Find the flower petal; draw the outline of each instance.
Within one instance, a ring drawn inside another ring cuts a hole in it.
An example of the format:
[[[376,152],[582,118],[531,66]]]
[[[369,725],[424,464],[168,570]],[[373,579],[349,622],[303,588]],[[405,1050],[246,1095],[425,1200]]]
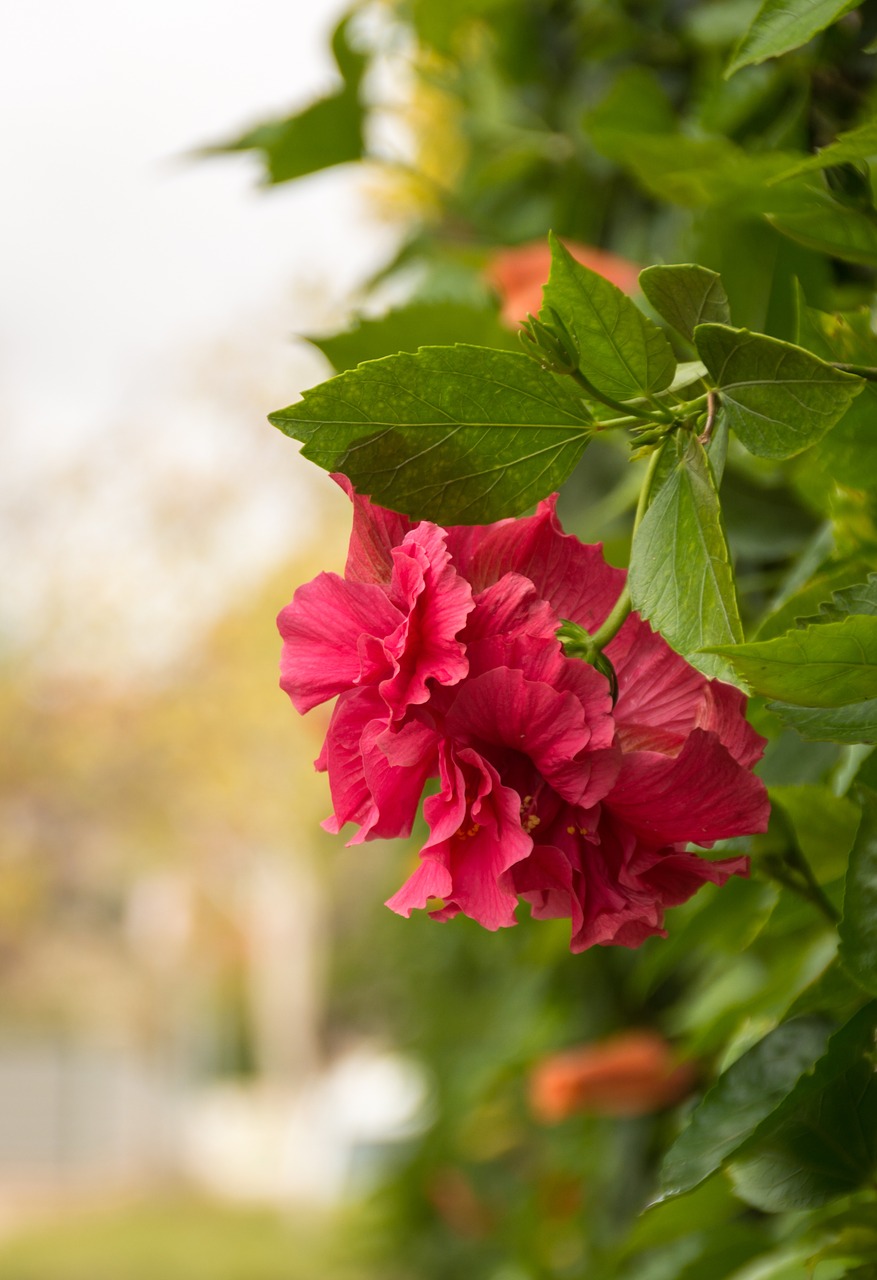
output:
[[[473,750],[446,748],[442,755],[441,773],[443,784],[441,792],[425,801],[424,812],[432,834],[420,854],[424,864],[437,861],[450,876],[450,884],[438,896],[433,892],[441,879],[433,870],[428,873],[419,868],[387,905],[396,910],[425,905],[426,897],[440,896],[446,901],[443,909],[432,914],[445,919],[461,911],[491,930],[515,924],[517,897],[508,869],[529,854],[533,844],[520,823],[520,796],[502,783],[496,770]]]
[[[762,756],[767,740],[755,731],[746,721],[745,714],[747,699],[741,691],[721,681],[714,680],[707,682],[704,700],[699,712],[697,726],[716,733],[733,757],[745,768],[751,768]]]
[[[453,568],[445,543],[447,532],[425,521],[406,536],[401,546],[393,550],[393,573],[389,591],[402,617],[392,636],[387,638],[387,649],[396,659],[397,669],[381,686],[381,693],[396,718],[402,717],[409,706],[426,702],[429,697],[428,680],[434,680],[442,686],[454,685],[464,678],[468,670],[464,644],[457,638],[474,606],[471,587]]]
[[[707,844],[719,839],[766,830],[770,807],[763,782],[738,764],[714,733],[694,729],[675,759],[647,751],[624,754],[617,782],[604,804],[652,847],[689,842]]]
[[[346,580],[367,583],[389,583],[393,569],[392,550],[399,545],[416,523],[405,516],[372,503],[369,497],[356,492],[348,478],[340,473],[331,473],[331,477],[349,496],[353,505],[353,524],[345,572]]]
[[[465,682],[447,715],[447,730],[460,740],[476,745],[493,744],[528,757],[553,788],[574,804],[592,804],[605,795],[614,780],[618,766],[616,754],[604,746],[612,737],[611,700],[605,679],[585,664],[581,664],[583,677],[590,687],[587,705],[572,692],[556,690],[545,682],[528,680],[519,669],[495,668]],[[587,750],[594,739],[599,750]]]
[[[283,644],[281,659],[281,685],[301,713],[358,684],[393,670],[381,644],[369,644],[368,639],[386,637],[399,626],[401,616],[380,587],[348,582],[334,574],[321,572],[313,581],[298,588],[291,603],[280,612],[277,621]]]
[[[393,838],[410,834],[426,779],[436,771],[438,735],[426,725],[411,721],[398,732],[391,731],[386,707],[376,690],[363,690],[344,695],[339,699],[331,720],[324,753],[335,813],[324,826],[337,833],[346,822],[359,823],[360,829],[348,843],[353,845],[375,838]]]
[[[591,632],[604,621],[625,585],[625,571],[609,566],[603,557],[601,544],[585,545],[574,536],[563,533],[555,512],[556,494],[539,503],[535,516],[504,521],[474,529],[450,528],[448,545],[459,571],[469,580],[477,593],[509,572],[516,572],[532,581],[539,596],[548,601],[559,618],[571,618]]]

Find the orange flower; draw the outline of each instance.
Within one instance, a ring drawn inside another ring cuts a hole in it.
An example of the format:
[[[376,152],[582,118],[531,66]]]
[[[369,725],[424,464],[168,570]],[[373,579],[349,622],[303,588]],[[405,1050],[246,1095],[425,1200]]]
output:
[[[536,1066],[530,1080],[530,1104],[535,1117],[545,1123],[554,1123],[575,1114],[593,1114],[631,1116],[650,1113],[677,1102],[690,1091],[697,1074],[693,1062],[678,1063],[668,1043],[656,1032],[638,1030],[619,1034],[602,1041],[547,1057]]]
[[[502,319],[513,327],[529,313],[537,314],[541,306],[541,288],[548,278],[551,261],[550,249],[546,241],[539,240],[497,252],[488,264],[487,276],[502,298]],[[626,292],[632,292],[636,287],[639,270],[637,265],[612,253],[573,241],[564,241],[569,252],[580,262]]]

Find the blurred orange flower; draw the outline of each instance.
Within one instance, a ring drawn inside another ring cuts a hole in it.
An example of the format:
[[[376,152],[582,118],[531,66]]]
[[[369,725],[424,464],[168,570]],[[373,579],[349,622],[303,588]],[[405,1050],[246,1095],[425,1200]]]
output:
[[[513,327],[529,313],[538,314],[542,301],[541,288],[548,278],[552,256],[547,241],[540,240],[498,251],[488,263],[486,275],[502,298],[502,319]],[[635,290],[640,268],[636,264],[606,251],[574,241],[564,240],[567,249],[580,262],[626,292]]]
[[[545,1058],[535,1067],[530,1080],[530,1106],[536,1118],[545,1123],[554,1123],[575,1114],[596,1114],[618,1116],[632,1116],[650,1113],[677,1102],[689,1093],[696,1079],[697,1071],[694,1063],[677,1061],[669,1044],[657,1033],[637,1029]]]

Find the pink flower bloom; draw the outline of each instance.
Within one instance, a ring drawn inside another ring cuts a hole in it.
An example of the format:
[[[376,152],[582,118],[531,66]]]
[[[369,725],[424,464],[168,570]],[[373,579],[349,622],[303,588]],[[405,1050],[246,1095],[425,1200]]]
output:
[[[597,944],[635,945],[663,929],[664,908],[686,901],[702,884],[748,872],[745,856],[710,861],[686,847],[765,830],[769,811],[764,786],[751,772],[764,743],[745,721],[745,699],[737,690],[701,676],[633,613],[606,650],[619,680],[614,707],[607,680],[593,666],[566,656],[555,634],[563,617],[595,631],[624,587],[624,572],[606,565],[599,546],[586,546],[560,529],[551,498],[532,517],[445,530],[378,508],[339,478],[354,503],[354,522],[345,577],[324,574],[300,589],[278,620],[284,641],[281,683],[301,711],[339,694],[318,768],[328,772],[335,813],[324,825],[336,832],[348,821],[359,827],[351,842],[410,834],[427,778],[440,782],[422,808],[430,831],[416,870],[387,904],[403,915],[427,906],[438,920],[463,912],[490,929],[514,924],[517,901],[525,900],[535,918],[570,918],[573,951]]]

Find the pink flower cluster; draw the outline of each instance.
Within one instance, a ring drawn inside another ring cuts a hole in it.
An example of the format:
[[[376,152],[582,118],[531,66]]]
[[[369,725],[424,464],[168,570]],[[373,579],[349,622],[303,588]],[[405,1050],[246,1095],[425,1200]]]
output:
[[[463,912],[491,930],[514,924],[518,899],[527,901],[535,918],[571,917],[573,951],[604,943],[634,946],[662,929],[664,908],[686,901],[706,880],[719,884],[749,868],[742,855],[712,862],[685,848],[766,829],[769,808],[764,786],[751,772],[764,742],[746,723],[744,695],[695,671],[634,613],[605,650],[617,673],[618,693],[614,707],[607,679],[584,661],[566,656],[555,634],[563,617],[593,632],[606,617],[624,586],[625,573],[606,564],[600,550],[562,532],[550,498],[531,517],[446,529],[381,509],[337,477],[353,499],[354,521],[345,576],[323,573],[299,589],[277,620],[283,640],[281,683],[300,713],[338,695],[317,769],[327,771],[335,813],[324,825],[336,833],[349,821],[359,827],[351,842],[410,835],[427,779],[439,778],[438,788],[422,805],[429,832],[415,871],[386,905],[404,915],[428,905],[441,921]]]

